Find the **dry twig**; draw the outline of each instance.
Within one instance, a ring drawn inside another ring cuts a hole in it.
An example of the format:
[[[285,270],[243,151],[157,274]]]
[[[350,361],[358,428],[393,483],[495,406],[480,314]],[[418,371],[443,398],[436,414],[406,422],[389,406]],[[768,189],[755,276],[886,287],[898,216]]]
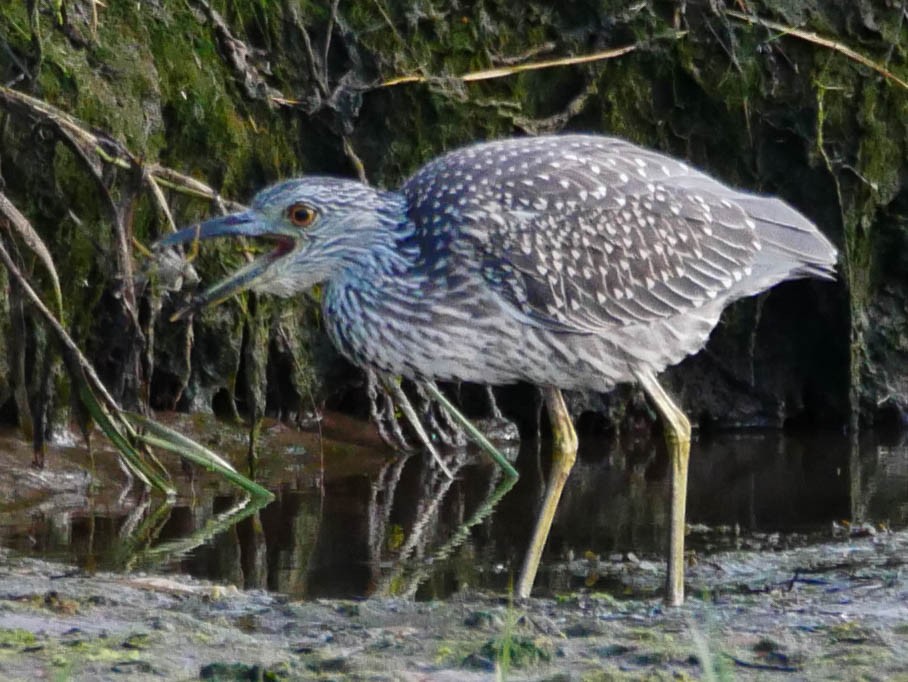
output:
[[[757,24],[765,27],[835,51],[860,64],[872,69],[904,89],[908,91],[908,82],[900,78],[880,64],[861,54],[844,44],[808,31],[803,30],[733,10],[725,10],[724,13],[729,17],[752,24]]]
[[[453,77],[463,82],[472,82],[499,78],[523,72],[532,71],[548,68],[594,62],[615,58],[621,56],[637,49],[637,43],[591,54],[519,64],[510,65],[473,72]],[[388,87],[408,83],[416,83],[432,81],[433,77],[414,74],[392,78],[381,83],[379,87]]]

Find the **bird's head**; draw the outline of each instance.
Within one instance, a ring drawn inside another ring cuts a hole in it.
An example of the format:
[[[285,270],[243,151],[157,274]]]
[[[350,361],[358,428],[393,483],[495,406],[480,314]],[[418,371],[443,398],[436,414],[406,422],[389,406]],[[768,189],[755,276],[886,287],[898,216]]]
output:
[[[392,243],[390,237],[401,224],[405,211],[402,197],[395,193],[375,189],[358,182],[330,177],[309,176],[305,178],[285,181],[265,189],[255,196],[249,209],[208,220],[170,235],[156,243],[157,249],[214,237],[244,237],[273,244],[273,248],[225,279],[215,284],[194,299],[189,308],[178,313],[176,317],[222,301],[232,295],[248,289],[284,296],[304,291],[368,257],[371,253]]]

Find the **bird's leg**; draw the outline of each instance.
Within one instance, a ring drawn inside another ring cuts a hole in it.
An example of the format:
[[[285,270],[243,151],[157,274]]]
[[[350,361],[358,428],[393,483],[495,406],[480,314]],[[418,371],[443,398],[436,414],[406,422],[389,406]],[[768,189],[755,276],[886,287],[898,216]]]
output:
[[[489,403],[489,407],[491,418],[498,422],[505,421],[505,417],[498,406],[494,391],[491,385],[484,386]]]
[[[545,495],[519,579],[516,592],[518,597],[525,598],[529,596],[533,585],[558,504],[565,484],[576,459],[578,440],[560,389],[548,386],[544,391],[544,398],[547,408],[552,432],[553,446],[552,462]]]
[[[513,481],[519,477],[516,470],[498,449],[473,425],[471,421],[460,412],[447,398],[440,390],[434,382],[425,382],[424,386],[429,394],[460,424],[477,445],[487,453],[505,473],[507,478]]]
[[[412,451],[411,447],[403,433],[397,420],[394,415],[394,405],[393,400],[387,391],[379,385],[379,380],[375,372],[371,370],[365,370],[367,382],[367,394],[369,399],[371,419],[378,429],[381,439],[392,448],[405,451]]]
[[[453,475],[443,460],[423,427],[421,422],[404,391],[394,379],[388,379],[383,382],[385,390],[388,391],[414,430],[419,439],[429,452],[436,463],[449,479],[453,479]]]
[[[662,417],[666,441],[671,464],[671,483],[670,522],[665,601],[672,606],[680,606],[684,600],[684,564],[685,518],[687,484],[691,431],[690,423],[685,415],[674,403],[659,383],[655,376],[649,372],[637,372],[636,376]]]

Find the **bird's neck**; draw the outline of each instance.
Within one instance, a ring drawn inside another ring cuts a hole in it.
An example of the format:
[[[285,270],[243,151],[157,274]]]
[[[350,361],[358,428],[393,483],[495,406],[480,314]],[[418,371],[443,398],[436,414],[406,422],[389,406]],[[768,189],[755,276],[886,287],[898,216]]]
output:
[[[372,291],[380,287],[389,280],[405,278],[419,260],[420,252],[414,240],[414,227],[410,222],[395,215],[381,215],[381,221],[373,229],[363,230],[345,248],[341,265],[327,282],[328,290],[338,290],[350,289]]]
[[[323,300],[323,314],[327,332],[338,349],[355,364],[368,364],[379,369],[396,372],[400,369],[383,359],[382,353],[395,340],[386,336],[409,332],[419,326],[438,284],[427,276],[422,248],[411,223],[399,223],[393,230],[383,231],[382,240],[373,242],[358,258],[352,259],[326,283]]]

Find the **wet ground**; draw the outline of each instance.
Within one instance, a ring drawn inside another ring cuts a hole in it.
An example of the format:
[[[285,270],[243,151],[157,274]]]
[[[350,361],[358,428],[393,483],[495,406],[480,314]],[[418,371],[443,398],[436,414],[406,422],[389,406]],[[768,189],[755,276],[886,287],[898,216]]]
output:
[[[546,680],[683,679],[904,680],[908,674],[908,583],[905,578],[908,534],[900,532],[771,553],[719,553],[689,570],[690,597],[682,609],[663,609],[657,599],[615,599],[611,594],[582,589],[555,599],[512,600],[466,590],[446,600],[419,601],[381,596],[367,600],[294,600],[262,590],[244,591],[178,576],[91,574],[42,561],[0,555],[0,675],[5,680],[68,679],[223,679],[483,680],[492,678]],[[627,575],[645,584],[656,584],[658,571],[644,566]]]
[[[233,525],[240,501],[227,485],[204,475],[188,477],[173,465],[181,493],[172,506],[129,490],[109,451],[96,451],[94,476],[87,475],[88,456],[80,447],[55,448],[44,471],[29,470],[30,452],[14,435],[0,436],[0,545],[9,549],[0,554],[0,678],[33,680],[32,670],[57,679],[197,677],[252,679],[267,672],[292,678],[482,679],[504,669],[511,679],[607,679],[650,675],[754,679],[770,674],[799,679],[908,679],[908,534],[899,530],[908,523],[908,450],[897,438],[852,444],[834,433],[796,439],[773,432],[716,435],[694,444],[690,482],[688,604],[678,611],[660,606],[665,508],[664,458],[659,445],[645,438],[616,443],[586,441],[557,520],[534,600],[515,602],[507,597],[530,530],[531,511],[541,491],[543,456],[532,442],[513,452],[523,478],[487,518],[457,535],[495,488],[498,474],[479,456],[452,457],[453,482],[419,457],[401,459],[378,445],[370,428],[330,416],[322,426],[328,436],[341,431],[354,446],[272,425],[266,430],[258,473],[278,494],[275,502]],[[172,421],[241,463],[246,449],[241,433],[184,416]]]

